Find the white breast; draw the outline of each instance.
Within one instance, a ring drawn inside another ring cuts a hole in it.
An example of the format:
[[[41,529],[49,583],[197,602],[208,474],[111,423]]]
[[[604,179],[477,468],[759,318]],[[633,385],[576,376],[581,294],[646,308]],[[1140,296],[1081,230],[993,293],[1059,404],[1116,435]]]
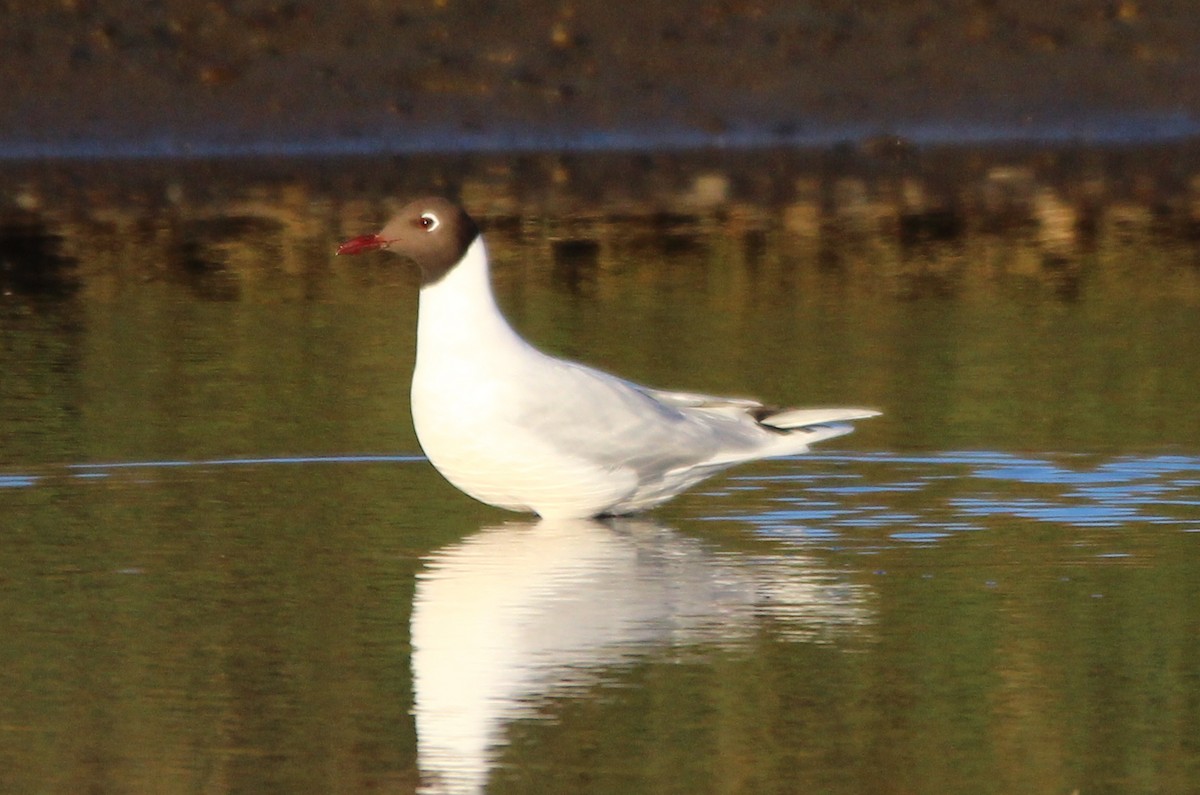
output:
[[[474,392],[461,379],[434,377],[414,379],[412,399],[414,423],[418,438],[431,463],[455,486],[480,501],[507,509],[533,511],[543,516],[589,516],[609,509],[637,488],[635,473],[605,471],[524,431],[510,414],[496,409],[506,397],[492,388]]]
[[[452,484],[482,502],[514,510],[532,510],[543,516],[590,516],[615,504],[636,489],[636,474],[605,470],[553,445],[536,433],[536,417],[529,417],[538,392],[555,362],[525,343],[506,323],[495,304],[488,283],[487,256],[481,237],[470,246],[463,260],[440,281],[422,288],[420,299],[417,360],[412,385],[412,410],[417,437],[430,461]]]

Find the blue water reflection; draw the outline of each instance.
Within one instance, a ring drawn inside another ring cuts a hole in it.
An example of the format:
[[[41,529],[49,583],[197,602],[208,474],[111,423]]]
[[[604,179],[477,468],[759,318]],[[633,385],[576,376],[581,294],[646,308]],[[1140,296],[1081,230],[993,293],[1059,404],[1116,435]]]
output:
[[[236,458],[183,459],[89,463],[72,463],[55,467],[45,466],[37,468],[36,472],[0,474],[0,488],[25,488],[64,478],[79,480],[100,480],[122,471],[203,467],[260,466],[327,464],[406,463],[426,460],[420,455],[388,454],[349,454],[345,455],[256,457]]]
[[[957,533],[984,529],[991,520],[1003,518],[1085,527],[1115,527],[1144,524],[1165,526],[1188,531],[1200,530],[1200,457],[1174,455],[1104,458],[1071,454],[1016,455],[994,452],[947,452],[919,455],[878,453],[810,455],[779,463],[779,467],[758,473],[731,475],[723,485],[708,492],[714,512],[698,519],[749,522],[760,535],[808,543],[847,541],[854,531],[883,529],[897,541],[935,541]],[[225,458],[88,463],[76,463],[0,474],[0,488],[28,488],[61,479],[98,480],[122,472],[161,468],[383,463],[409,463],[423,460],[423,456],[402,454],[351,454],[343,455]],[[737,511],[721,511],[729,495],[741,495]]]
[[[1078,528],[1111,528],[1152,525],[1192,532],[1200,529],[1200,458],[1184,456],[1125,456],[1113,459],[1063,454],[1021,456],[992,452],[970,453],[953,452],[927,455],[873,454],[855,455],[814,455],[795,460],[794,474],[734,475],[741,489],[770,489],[766,510],[721,514],[708,519],[741,521],[751,524],[760,535],[808,545],[823,545],[840,549],[881,542],[880,530],[893,542],[935,543],[960,533],[985,529],[999,521],[1029,521]]]

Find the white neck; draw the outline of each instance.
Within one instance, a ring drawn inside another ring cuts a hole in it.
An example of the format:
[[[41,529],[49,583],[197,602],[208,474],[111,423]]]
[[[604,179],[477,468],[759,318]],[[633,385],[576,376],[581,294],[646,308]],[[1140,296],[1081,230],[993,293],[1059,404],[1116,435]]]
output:
[[[514,353],[532,350],[508,325],[495,302],[490,283],[488,256],[482,235],[478,235],[468,248],[460,262],[435,283],[422,287],[419,298],[417,361],[418,369],[425,362],[469,359],[480,356],[495,356],[507,351]]]

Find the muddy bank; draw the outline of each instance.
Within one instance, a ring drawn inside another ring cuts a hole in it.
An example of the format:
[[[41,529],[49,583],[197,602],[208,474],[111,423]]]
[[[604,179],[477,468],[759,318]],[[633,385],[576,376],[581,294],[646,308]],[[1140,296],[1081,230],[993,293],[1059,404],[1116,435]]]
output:
[[[277,153],[525,148],[815,144],[892,132],[919,142],[1009,138],[1153,139],[1195,134],[1200,108],[1200,9],[1187,0],[1044,3],[1039,0],[961,0],[953,3],[828,1],[798,5],[780,0],[657,4],[532,0],[519,6],[482,0],[385,3],[371,0],[325,4],[300,0],[163,0],[151,2],[75,0],[39,5],[6,0],[0,35],[0,69],[6,77],[5,102],[0,105],[0,154],[11,156],[123,154],[213,154],[232,150]]]

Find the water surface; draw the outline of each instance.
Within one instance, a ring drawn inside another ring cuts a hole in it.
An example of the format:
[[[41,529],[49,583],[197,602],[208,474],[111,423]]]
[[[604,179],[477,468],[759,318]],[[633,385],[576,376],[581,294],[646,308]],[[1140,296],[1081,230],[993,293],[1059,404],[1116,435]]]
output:
[[[121,205],[81,208],[9,226],[0,314],[0,587],[6,603],[0,629],[0,789],[7,791],[478,792],[1187,792],[1200,788],[1200,585],[1200,432],[1194,385],[1200,382],[1200,277],[1194,240],[1111,206],[1087,236],[1054,237],[1049,222],[949,231],[926,225],[914,239],[879,231],[872,216],[795,203],[653,217],[574,213],[486,217],[500,299],[516,326],[539,345],[651,384],[809,404],[863,404],[886,412],[811,456],[740,467],[645,517],[607,522],[538,523],[475,504],[446,485],[421,457],[406,414],[416,301],[415,275],[391,259],[333,261],[336,239],[375,228],[387,206],[310,186],[275,195],[247,183],[220,204],[136,214]]]

